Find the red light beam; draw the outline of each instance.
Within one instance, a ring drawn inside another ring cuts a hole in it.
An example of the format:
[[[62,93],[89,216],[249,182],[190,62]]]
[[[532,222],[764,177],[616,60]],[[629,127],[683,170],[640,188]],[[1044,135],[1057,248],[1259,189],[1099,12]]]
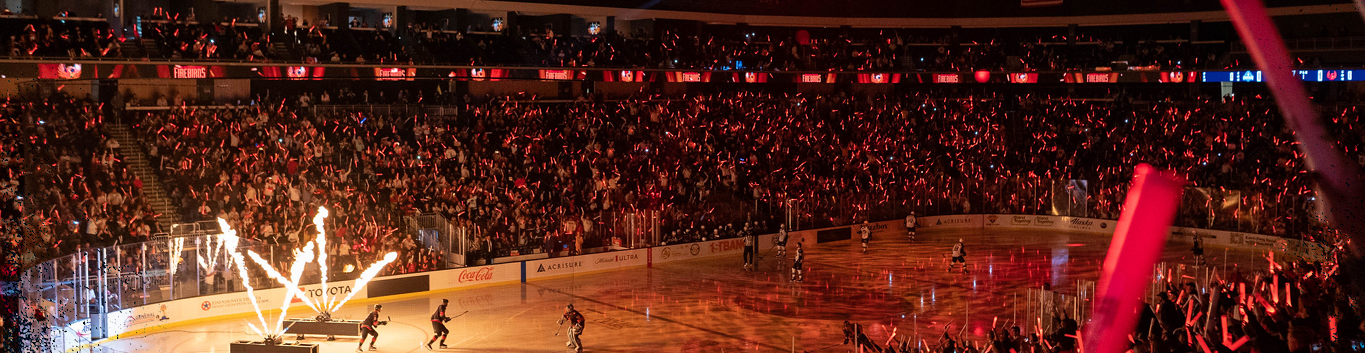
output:
[[[1286,119],[1286,124],[1293,129],[1303,152],[1306,167],[1315,174],[1320,206],[1339,231],[1349,235],[1353,241],[1349,245],[1357,257],[1365,253],[1361,245],[1365,236],[1365,200],[1359,196],[1365,194],[1365,188],[1360,181],[1361,168],[1352,160],[1347,158],[1335,145],[1311,103],[1301,81],[1291,73],[1292,66],[1285,46],[1260,0],[1220,0],[1223,4],[1255,62],[1265,75],[1265,80]]]
[[[1127,335],[1137,326],[1137,311],[1145,286],[1164,247],[1169,229],[1173,222],[1185,183],[1184,179],[1168,171],[1159,171],[1147,164],[1139,164],[1135,169],[1132,185],[1126,198],[1123,212],[1116,226],[1114,238],[1109,249],[1097,288],[1096,302],[1092,322],[1085,335],[1084,353],[1122,353],[1126,349]]]

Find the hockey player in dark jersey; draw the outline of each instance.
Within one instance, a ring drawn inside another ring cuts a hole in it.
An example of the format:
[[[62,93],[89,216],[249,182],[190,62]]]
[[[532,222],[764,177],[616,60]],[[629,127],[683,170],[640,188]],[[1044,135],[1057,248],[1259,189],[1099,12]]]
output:
[[[565,310],[565,314],[557,323],[561,325],[567,320],[570,324],[567,335],[568,339],[567,346],[577,352],[581,352],[583,348],[580,337],[583,331],[585,324],[585,320],[582,314],[574,309],[573,304],[568,304]]]
[[[1201,236],[1195,233],[1193,237],[1194,243],[1191,249],[1196,266],[1202,266],[1206,265],[1204,255],[1204,249],[1202,245],[1202,241]]]
[[[800,282],[804,280],[803,266],[804,256],[804,252],[802,248],[802,243],[798,242],[794,258],[791,276],[790,280],[794,282]]]
[[[745,263],[743,267],[745,271],[751,271],[755,269],[756,243],[756,237],[750,232],[746,226],[745,230],[740,233],[743,238],[744,249],[743,247],[743,256]]]
[[[431,316],[430,318],[434,332],[432,339],[425,345],[428,350],[432,349],[432,344],[436,342],[439,337],[440,342],[439,347],[443,349],[448,346],[444,343],[450,331],[445,327],[444,323],[448,322],[452,319],[446,315],[446,311],[448,303],[448,299],[442,299],[442,303]]]
[[[387,321],[379,321],[379,315],[382,309],[382,305],[376,304],[373,310],[361,324],[361,338],[356,352],[363,352],[363,348],[366,337],[371,337],[370,348],[371,351],[377,350],[375,343],[377,340],[378,334],[374,327],[381,325],[386,325]]]

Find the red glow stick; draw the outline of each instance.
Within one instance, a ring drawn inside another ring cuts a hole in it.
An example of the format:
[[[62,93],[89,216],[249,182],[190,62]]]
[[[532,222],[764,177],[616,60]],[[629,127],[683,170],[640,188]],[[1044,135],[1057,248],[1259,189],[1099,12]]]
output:
[[[1273,280],[1273,284],[1271,287],[1272,301],[1276,304],[1280,303],[1279,297],[1280,298],[1278,291],[1279,289],[1279,283],[1278,276],[1272,274]]]
[[[1194,303],[1192,301],[1187,303],[1186,310],[1185,326],[1191,326],[1193,322],[1194,315],[1193,314]]]
[[[1294,137],[1299,140],[1307,169],[1318,173],[1316,184],[1320,191],[1321,205],[1337,228],[1355,240],[1349,245],[1356,254],[1362,254],[1361,241],[1365,231],[1365,217],[1359,217],[1365,206],[1360,195],[1365,194],[1359,181],[1360,167],[1336,148],[1333,139],[1321,122],[1309,99],[1301,81],[1293,75],[1288,52],[1261,0],[1221,0],[1253,59],[1263,71],[1267,85],[1273,93],[1288,126],[1295,131]]]
[[[1329,317],[1329,324],[1330,340],[1334,342],[1337,341],[1338,336],[1337,333],[1337,318],[1334,316]]]
[[[1137,323],[1137,311],[1144,288],[1144,283],[1149,283],[1153,266],[1161,254],[1181,196],[1184,180],[1173,173],[1158,171],[1148,164],[1139,164],[1135,169],[1133,182],[1125,201],[1124,210],[1117,224],[1114,237],[1108,253],[1097,289],[1096,302],[1091,324],[1086,335],[1091,338],[1082,346],[1087,353],[1121,353],[1126,349],[1124,336],[1133,331]]]
[[[1234,351],[1234,352],[1248,341],[1250,339],[1246,336],[1244,336],[1231,344],[1227,345],[1227,347],[1230,351]]]
[[[1195,336],[1200,346],[1203,350],[1206,353],[1214,353],[1209,347],[1206,342],[1202,335],[1197,335]]]

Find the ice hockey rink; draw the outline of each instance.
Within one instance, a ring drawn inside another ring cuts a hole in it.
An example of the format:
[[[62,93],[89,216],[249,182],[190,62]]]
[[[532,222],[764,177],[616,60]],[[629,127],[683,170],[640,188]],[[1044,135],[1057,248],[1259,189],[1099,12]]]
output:
[[[761,259],[755,272],[743,271],[741,256],[692,260],[495,286],[406,294],[344,307],[334,318],[362,320],[373,303],[384,304],[382,317],[393,321],[379,328],[378,352],[421,352],[432,330],[429,317],[442,298],[450,299],[449,317],[468,311],[446,325],[452,330],[444,352],[566,352],[565,332],[556,323],[570,302],[587,317],[582,337],[586,352],[848,352],[853,346],[843,345],[842,322],[849,320],[867,327],[867,335],[880,344],[894,338],[935,343],[945,331],[981,338],[993,324],[1032,327],[1022,321],[1037,321],[1038,306],[1028,303],[1046,282],[1058,293],[1084,300],[1085,282],[1096,280],[1110,236],[1030,230],[1019,231],[977,230],[922,231],[914,243],[900,236],[875,237],[864,255],[858,242],[846,240],[806,247],[806,281],[789,283],[789,265],[771,249],[759,249]],[[227,352],[230,341],[257,339],[245,326],[255,315],[181,326],[106,342],[97,349],[109,352]],[[1266,266],[1265,253],[1207,246],[1207,270],[1220,271],[1236,267]],[[1162,259],[1173,273],[1198,273],[1190,267],[1190,244],[1169,243]],[[960,238],[966,245],[969,273],[947,270],[947,253]],[[340,336],[334,342],[311,336],[304,341],[321,344],[321,352],[354,352],[358,338]],[[1081,305],[1057,305],[1057,309],[1070,315]],[[289,317],[306,317],[312,314],[307,309],[290,311]]]

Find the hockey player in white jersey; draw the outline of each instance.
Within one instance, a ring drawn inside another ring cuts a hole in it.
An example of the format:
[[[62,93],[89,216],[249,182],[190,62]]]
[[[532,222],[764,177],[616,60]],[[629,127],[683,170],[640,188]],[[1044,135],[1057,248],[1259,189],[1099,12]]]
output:
[[[948,271],[951,272],[956,264],[961,263],[962,265],[962,272],[967,273],[967,268],[965,258],[965,247],[962,239],[960,238],[958,243],[953,246],[951,250],[951,255],[952,255],[949,266]]]
[[[788,240],[788,233],[785,224],[781,225],[775,241],[775,245],[777,249],[777,256],[780,258],[785,258],[786,252],[786,244]]]
[[[907,229],[908,238],[912,241],[915,240],[916,232],[916,218],[913,212],[906,216],[905,221],[905,225]]]
[[[859,233],[861,241],[862,248],[862,252],[866,253],[868,249],[868,245],[870,238],[870,229],[867,221],[865,220],[863,224],[860,226]]]

